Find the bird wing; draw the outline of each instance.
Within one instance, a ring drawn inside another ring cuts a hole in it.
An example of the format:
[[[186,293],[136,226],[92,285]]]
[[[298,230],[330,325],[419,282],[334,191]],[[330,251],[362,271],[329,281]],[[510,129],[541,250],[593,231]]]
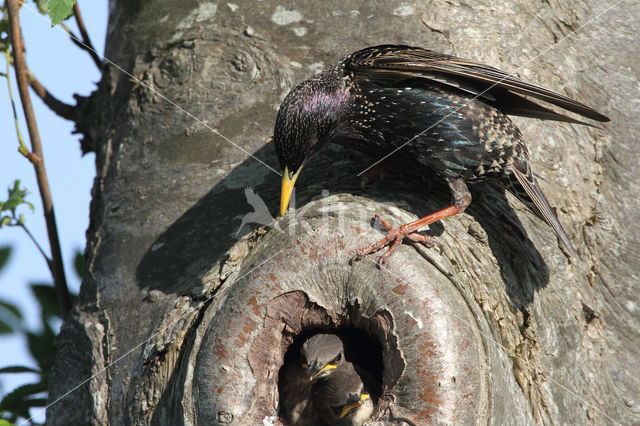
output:
[[[506,113],[544,119],[548,119],[586,124],[580,121],[564,116],[516,94],[531,96],[596,121],[606,122],[611,120],[592,108],[563,95],[521,80],[514,76],[492,67],[420,48],[400,45],[382,45],[364,49],[349,55],[345,64],[346,68],[358,76],[383,83],[396,82],[407,79],[423,78],[453,87],[480,97]]]
[[[551,227],[557,236],[570,253],[575,254],[576,252],[566,232],[557,217],[553,209],[541,189],[533,175],[532,171],[528,163],[525,166],[521,161],[516,159],[514,162],[512,169],[517,180],[538,209],[540,215]]]

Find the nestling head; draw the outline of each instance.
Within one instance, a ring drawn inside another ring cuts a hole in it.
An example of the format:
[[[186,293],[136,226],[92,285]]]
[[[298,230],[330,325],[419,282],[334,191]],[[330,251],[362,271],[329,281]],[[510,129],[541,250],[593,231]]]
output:
[[[342,341],[337,335],[329,334],[316,334],[304,343],[301,352],[301,359],[304,367],[308,372],[310,381],[330,375],[344,362],[344,350]]]

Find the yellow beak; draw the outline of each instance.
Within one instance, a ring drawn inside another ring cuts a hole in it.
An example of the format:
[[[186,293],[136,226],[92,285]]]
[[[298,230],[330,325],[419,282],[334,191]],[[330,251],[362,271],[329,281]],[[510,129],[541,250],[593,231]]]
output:
[[[333,369],[335,369],[339,366],[336,364],[328,364],[324,367],[309,379],[309,381],[313,381],[315,378],[326,371]]]
[[[362,395],[361,393],[360,401],[356,403],[349,405],[344,406],[339,417],[341,419],[345,417],[351,410],[360,406],[361,406],[364,401],[370,398],[370,394],[363,393]]]
[[[281,193],[280,213],[282,217],[285,215],[295,183],[302,168],[301,166],[295,174],[293,174],[285,167],[283,175]]]

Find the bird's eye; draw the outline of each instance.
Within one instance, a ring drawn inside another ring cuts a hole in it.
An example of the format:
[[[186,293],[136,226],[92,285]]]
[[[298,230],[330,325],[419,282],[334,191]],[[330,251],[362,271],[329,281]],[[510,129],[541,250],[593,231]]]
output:
[[[342,353],[341,353],[339,354],[338,354],[331,363],[334,364],[340,363],[342,360]]]

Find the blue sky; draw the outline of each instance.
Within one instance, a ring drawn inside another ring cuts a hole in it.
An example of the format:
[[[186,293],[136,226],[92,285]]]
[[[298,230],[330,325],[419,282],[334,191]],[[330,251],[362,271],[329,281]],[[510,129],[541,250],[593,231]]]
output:
[[[89,220],[90,193],[95,173],[94,154],[81,156],[78,135],[72,135],[73,124],[56,116],[31,92],[32,99],[43,145],[45,161],[52,192],[68,282],[72,291],[77,292],[81,285],[73,270],[73,255],[78,250],[85,250],[85,233]],[[88,54],[74,46],[60,27],[51,28],[48,18],[37,14],[33,1],[23,5],[20,16],[26,47],[28,65],[44,86],[61,101],[75,105],[73,94],[89,95],[94,89],[100,78],[100,73]],[[14,249],[8,264],[0,273],[0,298],[18,304],[25,314],[28,326],[33,329],[39,327],[39,311],[28,287],[30,282],[52,282],[46,263],[22,229],[2,228],[0,232],[0,247],[10,245]],[[48,253],[49,248],[41,203],[33,166],[17,152],[18,145],[5,78],[0,78],[0,199],[6,199],[8,187],[18,178],[30,192],[29,200],[36,206],[35,214],[23,208],[29,229]],[[86,26],[95,47],[102,56],[107,24],[107,0],[79,1]],[[0,367],[11,365],[36,365],[29,355],[24,338],[0,336]],[[0,379],[0,397],[21,384],[32,382],[34,378],[27,374],[3,375]],[[18,103],[22,135],[29,147],[28,132]],[[12,76],[14,98],[18,97],[15,76]],[[78,35],[74,20],[68,19],[67,24]],[[0,69],[4,72],[6,65],[4,58],[0,56]],[[45,418],[39,414],[36,419]]]

